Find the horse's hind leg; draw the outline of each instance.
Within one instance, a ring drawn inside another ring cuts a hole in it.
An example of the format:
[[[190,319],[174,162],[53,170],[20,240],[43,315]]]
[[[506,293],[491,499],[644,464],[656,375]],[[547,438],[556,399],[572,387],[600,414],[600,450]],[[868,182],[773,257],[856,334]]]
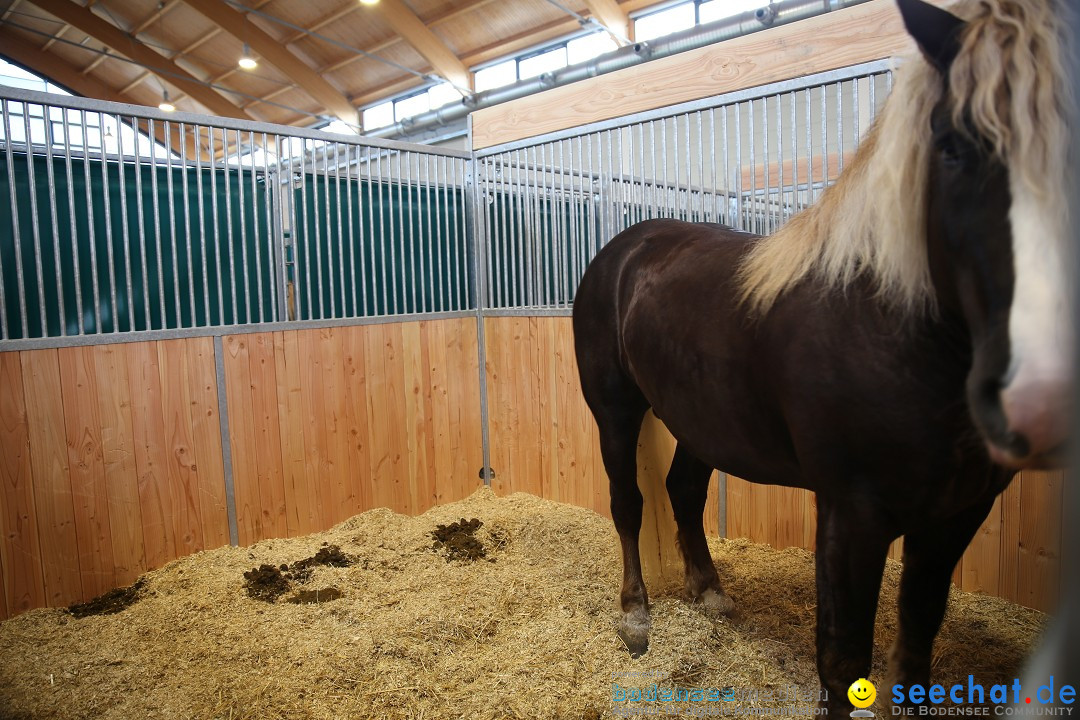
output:
[[[725,614],[734,610],[734,604],[723,590],[707,544],[703,526],[703,516],[712,469],[689,452],[682,444],[678,444],[665,482],[678,528],[678,544],[685,563],[685,592],[688,600],[700,602],[709,614]]]
[[[929,686],[932,645],[945,613],[952,573],[968,544],[989,512],[993,502],[992,497],[936,525],[908,533],[904,539],[903,565],[898,602],[899,616],[899,630],[890,653],[888,687],[898,683],[910,688],[914,684]]]
[[[649,406],[637,388],[620,382],[618,389],[605,382],[607,392],[586,395],[598,425],[601,454],[609,480],[612,518],[620,538],[623,563],[623,578],[619,601],[623,612],[618,633],[632,655],[637,656],[647,651],[650,620],[647,594],[642,575],[638,541],[642,519],[643,498],[637,484],[637,442],[642,420]]]

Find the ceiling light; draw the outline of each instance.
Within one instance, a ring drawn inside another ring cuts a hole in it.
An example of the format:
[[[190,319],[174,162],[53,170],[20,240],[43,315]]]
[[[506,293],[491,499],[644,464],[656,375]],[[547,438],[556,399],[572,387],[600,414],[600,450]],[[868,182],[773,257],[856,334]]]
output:
[[[359,0],[361,4],[368,5],[373,5],[377,4],[380,0]]]
[[[176,110],[175,105],[170,102],[169,97],[167,90],[163,90],[163,101],[158,105],[159,109],[165,112],[172,112]]]
[[[243,49],[243,53],[238,61],[239,67],[245,70],[252,70],[256,68],[258,64],[257,61],[251,52],[248,43],[244,43]]]

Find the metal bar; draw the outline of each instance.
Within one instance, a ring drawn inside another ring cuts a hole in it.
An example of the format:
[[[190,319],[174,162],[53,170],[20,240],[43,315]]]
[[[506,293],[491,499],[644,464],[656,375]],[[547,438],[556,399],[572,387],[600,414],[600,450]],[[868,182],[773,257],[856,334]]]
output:
[[[408,232],[403,234],[408,252],[408,283],[410,287],[409,298],[411,302],[408,312],[416,312],[418,308],[418,301],[417,290],[420,280],[417,275],[416,240],[414,217],[414,204],[412,174],[412,158],[415,153],[410,154],[406,153],[403,159],[405,165],[403,183],[407,199],[407,203],[402,207],[402,211],[406,213]],[[406,272],[403,257],[403,273]],[[419,202],[418,191],[416,201]]]
[[[328,318],[324,302],[325,294],[323,284],[324,279],[322,249],[322,226],[319,221],[320,176],[316,153],[318,149],[313,146],[311,151],[312,209],[314,232],[315,273],[316,281],[315,286],[317,293],[317,305],[320,319]],[[327,161],[326,154],[326,145],[323,143],[323,183],[326,196],[326,232],[329,236],[329,198],[325,174]],[[328,282],[332,285],[333,273],[330,269]],[[333,291],[331,286],[331,304]],[[327,263],[331,262],[328,256]],[[329,250],[329,237],[327,244]]]
[[[237,511],[235,497],[229,426],[229,417],[224,366],[224,354],[221,336],[215,336],[214,341],[216,385],[218,403],[219,423],[221,437],[224,481],[226,500],[227,517],[230,536],[230,544],[234,546],[239,545]]]
[[[700,110],[696,112],[698,136],[698,156],[697,154],[700,188],[700,214],[698,219],[701,223],[706,221],[706,204],[705,197],[706,193],[705,172],[704,141],[702,114]]]
[[[449,183],[446,158],[436,157],[429,159],[434,162],[435,174],[434,215],[433,236],[430,241],[436,250],[435,255],[436,267],[433,271],[436,277],[438,302],[433,305],[433,309],[446,311],[454,305],[450,297],[451,287],[444,273],[444,259],[446,271],[450,270],[452,258],[450,244],[441,240],[447,236],[444,232],[444,205],[448,205],[446,194]],[[478,206],[486,191],[482,192],[478,183],[474,191],[478,194]],[[487,221],[486,211],[483,219],[477,218],[477,226]]]
[[[478,159],[541,143],[600,132],[612,128],[650,120],[656,120],[708,108],[745,102],[752,99],[758,99],[766,95],[813,87],[870,73],[887,71],[890,66],[890,60],[877,60],[869,62],[745,89],[699,99],[679,104],[610,119],[485,148],[476,152]]]
[[[769,234],[772,230],[770,206],[770,168],[771,160],[769,138],[769,119],[768,97],[763,97],[762,102],[763,173],[763,195],[764,203],[762,223],[762,234]]]
[[[402,165],[404,152],[398,152],[396,156],[397,162],[396,182],[397,186],[397,200],[398,234],[400,251],[401,275],[398,275],[395,263],[396,257],[391,255],[391,263],[395,278],[395,282],[400,280],[400,290],[395,292],[395,314],[401,314],[406,312],[406,296],[407,280],[404,276],[406,269],[406,257],[405,246],[406,238],[404,213],[403,184],[404,173]],[[393,235],[393,219],[391,219],[391,226]]]
[[[172,153],[170,149],[172,145],[172,123],[166,122],[163,129],[165,140],[166,177],[167,201],[169,208],[169,236],[172,259],[173,285],[172,292],[176,316],[175,327],[182,327],[182,321],[180,299],[180,283],[178,253],[176,237],[176,223],[175,202],[172,160]]]
[[[715,112],[715,108],[709,108],[709,116],[710,154],[712,174],[710,214],[705,217],[705,222],[719,222],[716,199],[719,184],[717,174],[716,133]],[[724,140],[725,153],[726,151],[726,134]],[[725,186],[727,172],[725,167]]]
[[[812,103],[812,90],[808,88],[804,92],[805,97],[806,119],[805,118],[806,130],[807,168],[807,178],[805,198],[803,205],[804,208],[813,202],[813,187],[814,183],[813,174],[813,126]]]
[[[90,158],[88,152],[87,122],[86,111],[82,109],[80,117],[84,150],[83,165],[83,173],[88,202],[86,207],[88,234],[88,246],[91,262],[91,283],[93,295],[93,311],[95,332],[102,333],[102,321],[100,303],[100,288],[94,213],[92,198],[92,188],[90,168]],[[70,153],[70,136],[65,128],[65,140],[66,150]],[[80,319],[80,333],[84,330],[85,325]],[[69,174],[68,180],[69,185],[73,183],[73,179]],[[76,241],[77,236],[73,236],[72,241]],[[65,125],[67,119],[65,113]]]
[[[743,231],[747,230],[744,213],[742,181],[743,158],[742,147],[741,120],[742,111],[741,104],[736,103],[734,109],[736,152],[735,182],[736,192],[736,211],[737,223],[736,228]]]
[[[466,248],[470,235],[467,224],[468,220],[466,204],[467,200],[469,172],[473,161],[457,160],[452,162],[457,168],[455,175],[461,178],[462,188],[458,196],[459,200],[458,205],[460,216],[460,220],[454,224],[453,235],[454,244],[457,252],[457,261],[455,265],[457,296],[457,308],[463,310],[473,301],[470,292],[474,287],[479,292],[478,279],[472,284],[467,287],[468,281],[468,254]],[[477,308],[482,307],[481,296],[477,293],[475,303]]]
[[[64,292],[62,264],[64,256],[61,252],[59,236],[59,224],[57,206],[55,169],[52,148],[54,143],[50,107],[42,106],[45,140],[47,185],[49,190],[49,209],[53,239],[54,263],[56,278],[56,291],[60,315],[60,335],[67,335],[67,315],[65,311]],[[68,241],[75,281],[76,317],[78,324],[77,334],[84,333],[77,223],[77,212],[74,199],[74,173],[72,167],[69,124],[66,111],[61,110],[64,139],[63,144],[69,214],[70,234]],[[30,187],[32,195],[36,195],[36,186],[32,181]],[[90,189],[88,185],[83,189],[90,201]],[[42,335],[46,336],[50,333],[43,323]],[[42,262],[41,258],[35,258],[40,266]],[[28,149],[29,157],[33,156],[33,152]],[[39,284],[39,295],[43,289]]]
[[[156,201],[160,196],[158,186],[157,170],[158,170],[156,134],[154,130],[153,120],[149,120],[147,136],[150,148],[151,187],[152,195],[155,200],[153,211],[155,243],[160,317],[162,330],[168,327],[166,306],[163,261],[164,246],[161,229],[160,203]]]
[[[269,159],[266,148],[271,148],[268,137],[264,132],[262,136],[263,160],[263,178],[267,265],[267,283],[270,299],[270,317],[275,320],[279,319],[278,302],[278,296],[275,270],[276,240],[278,236],[275,224],[275,214],[273,210],[275,202],[279,197],[279,187],[277,174],[271,174]],[[274,147],[279,149],[281,144],[275,143]],[[262,307],[261,300],[261,285],[260,288],[260,308]]]
[[[836,82],[836,89],[837,138],[838,154],[838,173],[843,171],[844,161],[844,134],[843,111],[843,82]]]
[[[99,142],[101,151],[100,157],[103,194],[104,219],[106,231],[106,253],[109,271],[110,303],[110,316],[112,320],[112,332],[119,332],[118,303],[118,297],[116,281],[114,239],[113,237],[110,186],[104,144],[104,139],[101,134],[105,125],[105,119],[103,115],[98,115]],[[120,167],[122,173],[122,163]]]
[[[378,246],[380,250],[381,272],[381,279],[383,302],[381,315],[390,314],[388,288],[391,278],[387,270],[387,259],[388,241],[385,235],[386,230],[384,204],[382,197],[382,160],[377,156],[376,168],[378,175],[379,239]],[[372,256],[374,265],[376,243],[372,242]],[[390,188],[387,184],[387,196],[390,197]],[[389,156],[387,156],[387,168],[389,171]],[[392,214],[390,214],[390,221],[392,224]],[[369,159],[371,153],[369,148]]]
[[[337,317],[348,317],[346,293],[345,272],[345,256],[343,218],[342,210],[343,198],[341,188],[341,148],[335,144],[334,151],[335,192],[336,196],[338,253],[337,257],[340,298],[340,313],[333,315]],[[348,182],[345,189],[348,190]]]
[[[256,285],[255,303],[257,307],[259,323],[266,321],[263,300],[263,284],[261,255],[262,237],[259,231],[258,188],[255,163],[255,146],[254,133],[248,132],[248,156],[250,163],[250,186],[252,230],[253,234],[251,241],[252,248],[254,252],[254,262]],[[239,172],[243,172],[242,163]]]
[[[196,325],[195,277],[192,249],[192,239],[190,209],[191,198],[188,179],[188,164],[186,156],[187,140],[187,127],[183,124],[179,124],[180,144],[185,154],[180,163],[181,184],[183,196],[184,241],[187,266],[189,297],[190,326]],[[184,325],[178,314],[178,322],[180,326]],[[176,294],[179,296],[179,289]],[[196,199],[201,201],[201,197]]]
[[[822,158],[822,189],[827,186],[830,174],[828,164],[828,156],[829,156],[827,135],[828,129],[827,106],[827,94],[825,86],[821,86],[821,105]],[[815,196],[814,201],[817,201]]]
[[[21,245],[22,241],[16,186],[12,180],[15,176],[11,137],[12,125],[8,99],[3,99],[0,104],[6,141],[4,145],[6,166],[9,180],[9,200],[12,210],[12,237],[16,268],[16,281],[20,320],[20,332],[23,337],[28,336],[26,301],[24,282]],[[2,262],[0,262],[0,306],[3,310],[3,339],[9,339],[11,323],[9,310],[6,300],[7,296],[2,287],[3,279]],[[24,103],[23,110],[25,116],[26,108]]]
[[[305,146],[302,142],[299,155],[300,197],[301,232],[293,231],[293,243],[294,271],[298,279],[300,277],[295,264],[300,262],[300,254],[297,242],[299,237],[303,236],[303,257],[304,279],[303,288],[306,294],[307,305],[305,313],[297,313],[297,318],[315,319],[312,291],[313,285],[311,275],[312,234],[309,221],[307,184],[308,176],[306,165],[307,154]],[[294,194],[291,177],[290,179],[290,194]]]
[[[346,195],[345,199],[346,209],[346,225],[348,229],[348,239],[350,283],[352,302],[351,312],[346,308],[344,315],[354,317],[360,314],[356,272],[356,255],[357,243],[354,230],[353,199],[353,181],[352,176],[353,158],[352,153],[353,147],[346,147],[345,178]],[[359,198],[359,178],[357,184],[357,193]],[[359,153],[357,150],[357,168],[359,172],[358,159]],[[342,282],[344,287],[344,278]]]
[[[236,247],[233,228],[232,213],[232,204],[230,186],[229,153],[229,142],[226,128],[222,130],[222,158],[224,183],[226,236],[228,244],[229,274],[231,296],[232,318],[232,324],[240,323],[237,296],[237,281],[235,251]],[[250,315],[245,315],[244,322],[250,322]],[[242,183],[238,177],[238,183]]]

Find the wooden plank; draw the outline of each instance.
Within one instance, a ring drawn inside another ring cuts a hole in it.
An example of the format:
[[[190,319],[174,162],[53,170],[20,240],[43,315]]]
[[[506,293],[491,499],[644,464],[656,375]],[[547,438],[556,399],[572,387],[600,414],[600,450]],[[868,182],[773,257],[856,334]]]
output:
[[[305,468],[307,491],[311,496],[311,510],[315,527],[320,530],[329,528],[333,523],[332,492],[331,479],[326,470],[325,426],[326,422],[325,395],[323,384],[324,354],[322,348],[324,337],[323,330],[306,330],[297,333],[297,349],[300,365],[302,423],[305,435]]]
[[[424,368],[425,372],[431,443],[431,463],[433,502],[438,505],[458,499],[454,474],[454,445],[451,438],[458,432],[451,422],[451,414],[449,386],[452,381],[460,377],[461,369],[451,366],[450,341],[457,328],[457,321],[430,321],[421,323],[421,342],[425,348],[426,362]]]
[[[64,406],[65,425],[79,552],[79,562],[84,595],[88,598],[102,594],[116,586],[115,566],[109,517],[108,497],[102,451],[97,382],[92,347],[61,348],[58,353]]]
[[[405,423],[403,408],[404,369],[401,360],[401,327],[395,324],[370,326],[365,333],[364,342],[366,383],[368,391],[368,418],[369,475],[373,490],[372,501],[376,507],[388,507],[398,512],[408,512],[408,484],[403,468],[405,441],[401,432]]]
[[[340,329],[343,372],[347,452],[347,486],[349,501],[348,511],[350,515],[373,508],[368,455],[368,412],[366,362],[364,348],[364,325]]]
[[[223,338],[224,369],[229,420],[229,436],[232,456],[233,482],[239,545],[247,545],[265,537],[260,506],[259,474],[254,413],[252,402],[252,383],[249,360],[248,335],[231,335]]]
[[[46,600],[38,537],[37,512],[35,506],[26,407],[20,358],[17,352],[0,353],[0,457],[4,458],[0,465],[0,619],[44,605]]]
[[[20,356],[25,401],[36,514],[46,605],[53,607],[65,606],[83,597],[73,498],[64,433],[65,426],[58,353],[56,349],[21,351]]]
[[[341,330],[332,327],[321,334],[319,347],[321,352],[322,388],[324,395],[322,424],[323,434],[319,441],[323,449],[323,465],[321,469],[329,482],[330,498],[329,518],[332,525],[341,522],[354,514],[351,509],[355,504],[355,497],[349,481],[350,466],[348,412],[344,368],[344,355]]]
[[[1002,549],[1002,500],[1000,495],[995,502],[987,518],[976,533],[963,556],[961,564],[961,579],[959,586],[966,591],[986,593],[1000,595],[1000,572]]]
[[[450,437],[449,458],[437,453],[439,460],[447,464],[450,481],[450,494],[441,501],[447,502],[467,497],[483,484],[480,472],[483,464],[478,342],[477,321],[471,317],[444,321],[446,329],[446,402],[453,431]]]
[[[165,340],[157,343],[162,402],[163,443],[166,449],[166,475],[172,513],[169,519],[176,544],[175,548],[178,558],[204,549],[196,453],[193,440],[190,409],[192,401],[190,384],[185,381],[189,374],[184,340]]]
[[[187,357],[187,378],[191,391],[190,416],[196,455],[196,465],[204,549],[212,549],[229,544],[229,534],[217,386],[213,339],[209,337],[187,339],[185,346]]]
[[[126,357],[122,348],[117,345],[103,345],[92,348],[98,392],[101,439],[113,551],[113,558],[117,584],[124,586],[133,583],[146,569],[146,565],[139,491],[139,481],[135,449],[135,438],[131,409],[131,398]]]
[[[288,537],[285,490],[282,468],[282,459],[278,413],[276,365],[273,333],[256,333],[247,337],[254,439],[258,470],[258,494],[262,533],[261,538]]]
[[[473,115],[474,150],[486,147],[691,100],[896,55],[912,47],[892,0],[874,1],[693,50],[476,111]]]
[[[275,341],[275,352],[280,440],[286,505],[286,523],[289,536],[306,535],[319,529],[317,498],[309,484],[317,475],[313,472],[308,476],[305,418],[302,401],[301,369],[299,349],[298,331],[285,331],[277,334]]]
[[[173,525],[174,511],[172,494],[169,489],[168,453],[165,442],[164,416],[162,407],[161,376],[156,341],[121,345],[126,361],[130,390],[132,423],[138,481],[139,500],[146,568],[157,568],[178,557],[177,541]]]
[[[728,520],[727,537],[732,538],[743,538],[750,537],[750,519],[749,494],[752,490],[751,483],[729,473],[727,483],[727,516]]]
[[[558,495],[566,501],[604,513],[609,510],[609,498],[607,478],[600,457],[593,453],[593,436],[597,435],[595,422],[583,398],[574,354],[572,324],[569,318],[558,318],[555,329],[553,355],[556,361],[554,382],[557,410],[555,418],[557,425],[556,439],[559,460]]]
[[[1063,478],[1060,471],[1049,472],[1023,471],[1021,488],[1020,547],[1018,571],[1019,603],[1048,612],[1056,610],[1060,577],[1061,515]]]
[[[402,323],[403,410],[405,419],[406,464],[412,513],[420,513],[432,506],[436,500],[434,480],[434,444],[428,419],[431,402],[431,392],[429,375],[427,369],[429,362],[421,324],[417,322]]]
[[[1019,576],[1021,498],[1020,489],[1022,480],[1018,475],[1000,496],[1001,514],[1001,536],[999,574],[997,595],[1014,602],[1019,602],[1018,580]]]
[[[571,498],[567,495],[565,482],[561,481],[562,469],[565,458],[559,443],[559,430],[555,327],[560,318],[536,317],[532,325],[535,348],[534,354],[536,366],[536,406],[539,431],[537,438],[539,442],[538,453],[539,477],[536,478],[541,496],[559,502],[571,502]]]

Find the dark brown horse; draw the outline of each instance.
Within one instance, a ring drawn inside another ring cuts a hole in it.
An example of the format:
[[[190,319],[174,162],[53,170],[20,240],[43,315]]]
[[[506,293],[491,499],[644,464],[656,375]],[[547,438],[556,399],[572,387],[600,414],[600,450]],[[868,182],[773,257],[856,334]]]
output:
[[[1069,108],[1055,15],[1063,8],[1051,0],[969,0],[954,7],[964,20],[919,0],[898,0],[907,27],[922,51],[901,67],[893,94],[850,166],[819,202],[769,238],[758,238],[720,226],[654,219],[617,235],[597,256],[586,271],[573,306],[576,349],[584,395],[598,425],[624,564],[620,634],[634,654],[646,651],[651,618],[637,551],[643,499],[636,485],[636,442],[644,413],[651,407],[679,442],[666,482],[685,562],[687,595],[722,613],[731,609],[708,551],[702,524],[708,479],[713,467],[756,482],[809,488],[817,493],[817,659],[830,710],[847,709],[846,688],[870,671],[874,617],[889,542],[905,536],[898,635],[889,662],[893,683],[928,683],[932,643],[943,618],[952,569],[1016,469],[1051,464],[1066,436],[1072,344],[1066,287],[1066,205],[1063,193]]]

